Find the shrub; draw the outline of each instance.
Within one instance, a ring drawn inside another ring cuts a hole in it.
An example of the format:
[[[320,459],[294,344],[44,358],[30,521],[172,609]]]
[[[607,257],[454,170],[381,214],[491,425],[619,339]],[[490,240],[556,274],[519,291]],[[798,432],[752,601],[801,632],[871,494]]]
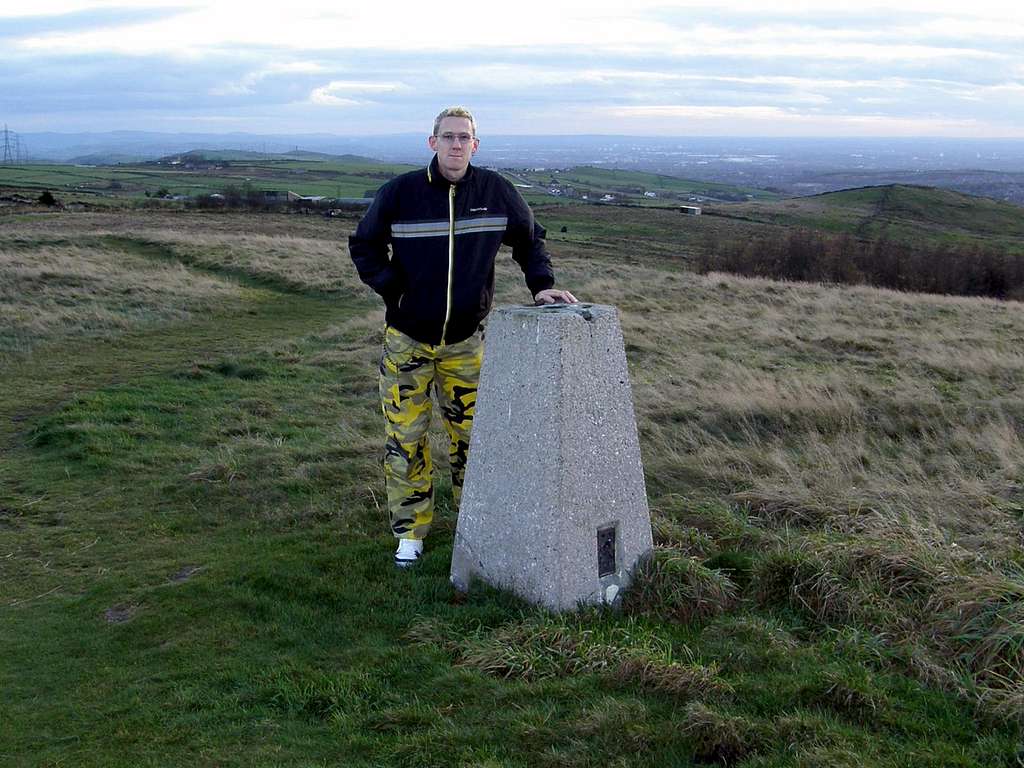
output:
[[[720,271],[763,278],[847,284],[864,284],[904,291],[1024,300],[1024,256],[974,244],[940,245],[898,243],[885,238],[872,241],[858,240],[846,234],[832,235],[803,228],[774,232],[750,239],[708,243],[709,249],[698,262],[700,272]]]

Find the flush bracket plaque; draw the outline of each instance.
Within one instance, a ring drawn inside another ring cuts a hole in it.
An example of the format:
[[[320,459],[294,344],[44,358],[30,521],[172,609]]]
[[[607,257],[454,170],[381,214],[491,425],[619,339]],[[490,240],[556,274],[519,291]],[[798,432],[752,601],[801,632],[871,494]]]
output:
[[[617,571],[616,556],[616,550],[617,526],[613,525],[599,528],[597,532],[598,578],[613,574]]]

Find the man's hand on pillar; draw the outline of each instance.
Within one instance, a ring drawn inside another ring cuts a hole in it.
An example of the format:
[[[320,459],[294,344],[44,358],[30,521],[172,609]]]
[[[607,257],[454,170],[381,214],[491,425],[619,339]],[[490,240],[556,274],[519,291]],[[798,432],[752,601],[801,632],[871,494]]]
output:
[[[569,291],[556,289],[551,288],[540,291],[533,297],[536,305],[560,303],[578,303],[578,299]]]

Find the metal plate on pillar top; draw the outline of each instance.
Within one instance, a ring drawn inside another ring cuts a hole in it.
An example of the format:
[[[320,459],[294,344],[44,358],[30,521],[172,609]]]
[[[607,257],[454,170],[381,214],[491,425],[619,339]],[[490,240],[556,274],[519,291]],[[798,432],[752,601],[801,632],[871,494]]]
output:
[[[556,302],[551,304],[531,305],[524,305],[520,307],[512,307],[508,309],[514,313],[521,314],[519,311],[531,312],[535,314],[539,312],[543,315],[558,314],[567,315],[575,315],[581,317],[585,320],[590,321],[594,319],[594,310],[595,305],[588,303],[580,302],[574,303]]]

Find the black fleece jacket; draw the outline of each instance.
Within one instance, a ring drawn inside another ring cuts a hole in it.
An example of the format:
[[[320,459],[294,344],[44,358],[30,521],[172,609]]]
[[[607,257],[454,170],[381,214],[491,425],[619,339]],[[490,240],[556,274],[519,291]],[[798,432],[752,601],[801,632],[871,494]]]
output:
[[[544,242],[545,230],[534,221],[531,210],[513,185],[497,173],[470,165],[462,179],[453,184],[440,174],[436,156],[428,168],[400,175],[383,185],[349,241],[350,254],[362,281],[382,296],[386,305],[386,324],[425,344],[457,343],[473,334],[490,310],[493,298],[495,257],[502,244],[511,246],[513,259],[520,265],[532,295],[555,284]]]

